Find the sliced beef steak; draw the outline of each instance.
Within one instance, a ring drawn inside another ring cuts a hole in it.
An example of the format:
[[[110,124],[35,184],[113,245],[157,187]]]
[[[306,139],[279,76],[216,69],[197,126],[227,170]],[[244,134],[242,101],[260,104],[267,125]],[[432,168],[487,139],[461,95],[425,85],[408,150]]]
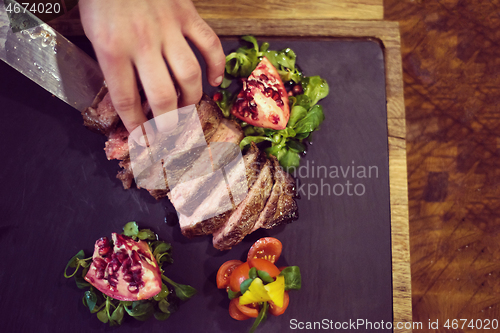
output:
[[[203,94],[202,98],[196,106],[200,122],[202,126],[202,129],[205,135],[206,142],[209,142],[211,138],[216,131],[222,119],[224,118],[220,109],[216,103],[207,95]]]
[[[281,167],[277,159],[272,155],[269,157],[272,162],[274,167],[274,185],[270,196],[266,204],[252,230],[252,232],[262,227],[269,229],[284,223],[290,222],[298,218],[298,208],[294,198],[296,195],[294,179],[286,172]]]
[[[182,214],[187,216],[191,216],[204,199],[210,195],[220,181],[222,174],[215,172],[227,165],[241,154],[239,143],[244,136],[243,130],[236,122],[223,118],[217,130],[210,140],[208,148],[203,151],[199,159],[194,162],[190,170],[184,173],[176,185],[171,190],[168,196],[177,211]]]
[[[240,160],[226,167],[225,177],[219,170],[215,178],[217,180],[213,190],[196,208],[193,214],[192,213],[189,217],[180,213],[179,220],[181,231],[185,236],[190,238],[195,236],[211,234],[222,226],[231,212],[236,208],[235,197],[238,198],[238,202],[243,201],[247,194],[245,178],[245,167],[243,162]]]
[[[128,138],[129,134],[124,126],[118,126],[115,130],[109,133],[108,140],[105,144],[105,148],[104,149],[106,153],[108,160],[116,159],[119,160],[124,160],[128,158],[129,154]]]
[[[246,198],[248,190],[255,182],[260,169],[263,156],[254,143],[243,157],[244,169],[243,171],[240,164],[233,165],[226,174],[230,187],[232,198],[228,196],[228,190],[226,182],[219,182],[207,198],[197,208],[192,215],[186,216],[181,214],[179,220],[182,232],[185,236],[190,237],[211,234],[221,227],[228,219],[235,208],[232,202],[241,202]],[[208,212],[213,212],[213,207],[221,207],[221,203],[225,203],[224,209],[220,209],[220,215],[207,218]],[[238,186],[243,186],[243,188],[238,188]],[[231,205],[228,204],[228,199]]]
[[[108,136],[115,128],[120,121],[120,119],[112,103],[111,98],[108,92],[107,93],[107,88],[103,88],[98,95],[92,106],[83,111],[82,114],[84,121],[84,125],[88,128],[96,132],[99,132],[103,134]]]
[[[262,227],[268,229],[273,228],[282,224],[289,223],[298,219],[298,206],[294,199],[297,196],[295,182],[292,176],[279,167],[277,172],[274,177],[278,177],[280,184],[279,191],[281,194],[278,200],[276,209],[274,215],[270,218],[263,221]],[[276,161],[278,165],[280,164]]]
[[[165,197],[168,192],[168,183],[165,178],[165,172],[161,171],[164,167],[168,172],[167,177],[174,177],[178,178],[189,169],[191,164],[198,158],[203,148],[215,133],[223,116],[218,106],[205,94],[196,106],[196,112],[192,112],[187,116],[180,120],[175,133],[166,136],[158,135],[155,139],[155,144],[138,156],[134,156],[134,170],[141,170],[137,176],[137,187],[146,189],[157,199]],[[85,126],[92,130],[105,134],[108,138],[105,149],[108,159],[118,159],[123,170],[118,173],[117,178],[121,180],[125,189],[130,188],[134,179],[130,160],[130,153],[128,141],[128,133],[121,122],[111,101],[107,88],[103,88],[91,106],[82,112]],[[149,105],[146,100],[143,104],[143,111],[149,119],[152,115]],[[200,124],[203,131],[195,131],[196,124]],[[174,158],[164,159],[165,164],[161,163],[163,156],[169,156]],[[152,157],[158,163],[152,163]]]
[[[252,186],[247,196],[234,211],[223,226],[214,233],[213,243],[214,247],[220,250],[226,250],[230,249],[241,241],[245,236],[251,232],[261,212],[264,208],[271,192],[273,185],[273,167],[270,160],[266,160],[255,182]]]

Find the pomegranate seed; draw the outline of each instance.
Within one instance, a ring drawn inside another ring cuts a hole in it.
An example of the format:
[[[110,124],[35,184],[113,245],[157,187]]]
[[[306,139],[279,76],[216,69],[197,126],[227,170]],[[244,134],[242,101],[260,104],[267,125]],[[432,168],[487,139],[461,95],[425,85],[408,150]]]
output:
[[[303,93],[303,89],[301,85],[302,84],[298,84],[293,86],[292,91],[294,95],[299,95]]]
[[[132,285],[132,284],[128,286],[128,291],[132,293],[138,293],[139,289],[140,288],[136,285]]]
[[[125,270],[128,270],[132,263],[132,260],[129,258],[128,258],[122,263],[124,264],[122,264]]]
[[[122,264],[128,257],[128,256],[126,252],[121,251],[121,252],[118,253],[116,257],[117,257],[117,258]]]
[[[139,281],[143,280],[141,278],[141,271],[138,271],[133,273],[133,277],[134,281]]]
[[[105,275],[104,270],[105,269],[97,269],[96,273],[96,277],[99,279],[103,279]]]
[[[261,74],[259,77],[260,79],[264,81],[268,81],[269,79],[265,74]]]
[[[133,276],[130,274],[125,274],[123,277],[124,281],[129,282],[130,282],[134,281]]]
[[[223,96],[222,97],[222,93],[218,92],[213,95],[213,100],[216,102],[221,101]]]
[[[130,268],[130,272],[133,273],[140,272],[141,270],[141,265],[135,265]]]
[[[137,252],[135,250],[133,251],[132,252],[131,256],[133,263],[134,263],[138,262],[140,259],[140,258]]]
[[[99,249],[99,255],[104,256],[108,255],[110,252],[111,251],[111,247],[106,247]]]
[[[272,94],[272,99],[276,101],[281,98],[280,94],[276,91],[275,90]]]
[[[112,267],[113,272],[116,272],[119,268],[121,266],[120,262],[116,259],[113,259],[109,265],[109,267]]]
[[[118,283],[118,281],[116,277],[114,276],[109,276],[108,279],[110,285],[114,287],[116,287]]]
[[[96,257],[93,262],[94,262],[94,265],[98,268],[105,268],[106,264],[106,263],[102,258]]]
[[[96,241],[96,245],[100,248],[109,246],[110,244],[108,239],[106,238],[108,237],[102,237]]]
[[[105,256],[110,253],[111,249],[110,243],[109,240],[105,237],[103,237],[96,241],[96,245],[98,246],[99,250],[99,255],[104,256]]]

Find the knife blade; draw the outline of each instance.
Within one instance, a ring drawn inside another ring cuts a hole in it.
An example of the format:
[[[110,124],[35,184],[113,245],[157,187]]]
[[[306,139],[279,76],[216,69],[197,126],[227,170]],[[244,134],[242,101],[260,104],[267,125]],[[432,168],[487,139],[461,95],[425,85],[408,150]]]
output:
[[[28,11],[17,13],[9,18],[6,8],[7,3],[16,4],[14,0],[0,1],[0,58],[5,62],[54,95],[78,110],[81,111],[90,106],[104,83],[104,77],[97,62],[79,48],[38,18]],[[29,26],[37,25],[33,28],[21,30],[29,21]]]

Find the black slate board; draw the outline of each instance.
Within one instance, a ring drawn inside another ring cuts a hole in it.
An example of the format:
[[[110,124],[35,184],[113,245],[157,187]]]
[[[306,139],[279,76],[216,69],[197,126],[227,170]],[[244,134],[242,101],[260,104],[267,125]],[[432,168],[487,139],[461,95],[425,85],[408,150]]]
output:
[[[303,282],[302,291],[292,291],[289,309],[280,317],[270,317],[257,332],[287,332],[313,321],[334,326],[362,319],[373,323],[392,322],[391,260],[387,138],[383,53],[379,44],[372,41],[330,41],[271,41],[271,49],[290,47],[296,51],[299,65],[307,75],[322,75],[332,87],[329,97],[321,102],[324,107],[326,119],[302,162],[309,167],[309,175],[302,169],[299,209],[300,219],[292,224],[269,231],[261,230],[252,234],[230,251],[220,252],[212,248],[210,236],[189,241],[180,234],[173,209],[166,200],[157,202],[144,191],[123,189],[115,176],[119,166],[113,161],[107,161],[103,152],[104,138],[83,128],[80,114],[2,62],[0,66],[0,107],[3,115],[0,124],[0,149],[2,160],[0,167],[1,194],[0,247],[2,266],[0,273],[0,313],[4,332],[71,332],[116,331],[98,321],[81,303],[82,291],[76,288],[74,281],[63,278],[63,269],[69,259],[82,248],[90,256],[95,239],[121,229],[126,222],[135,220],[143,227],[148,227],[173,244],[175,262],[165,273],[174,280],[195,286],[200,293],[164,323],[153,320],[144,323],[129,319],[119,328],[119,332],[245,332],[251,327],[251,321],[236,322],[228,316],[228,300],[224,292],[216,289],[215,275],[220,264],[230,259],[244,259],[251,244],[261,236],[275,236],[283,242],[284,251],[278,265],[297,265],[301,267]],[[374,332],[380,331],[361,326],[346,332]],[[356,166],[356,173],[343,175],[340,168]],[[365,167],[367,175],[371,165],[371,178],[360,178],[360,167]],[[239,43],[227,40],[225,50],[232,50]],[[343,195],[326,195],[327,187],[339,194],[344,189]],[[334,167],[338,167],[339,178],[331,178]],[[325,192],[313,196],[315,185]],[[349,196],[347,181],[351,183]],[[82,45],[90,49],[84,40]]]

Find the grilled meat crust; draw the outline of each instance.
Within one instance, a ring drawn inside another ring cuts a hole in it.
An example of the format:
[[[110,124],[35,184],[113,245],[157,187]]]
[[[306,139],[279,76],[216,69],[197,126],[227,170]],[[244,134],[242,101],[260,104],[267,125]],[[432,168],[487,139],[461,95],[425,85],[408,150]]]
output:
[[[251,232],[261,212],[264,208],[273,187],[273,167],[270,160],[266,160],[256,180],[248,193],[247,197],[243,200],[235,211],[231,215],[223,227],[214,233],[213,243],[214,247],[220,250],[226,250],[242,241],[245,236]]]

